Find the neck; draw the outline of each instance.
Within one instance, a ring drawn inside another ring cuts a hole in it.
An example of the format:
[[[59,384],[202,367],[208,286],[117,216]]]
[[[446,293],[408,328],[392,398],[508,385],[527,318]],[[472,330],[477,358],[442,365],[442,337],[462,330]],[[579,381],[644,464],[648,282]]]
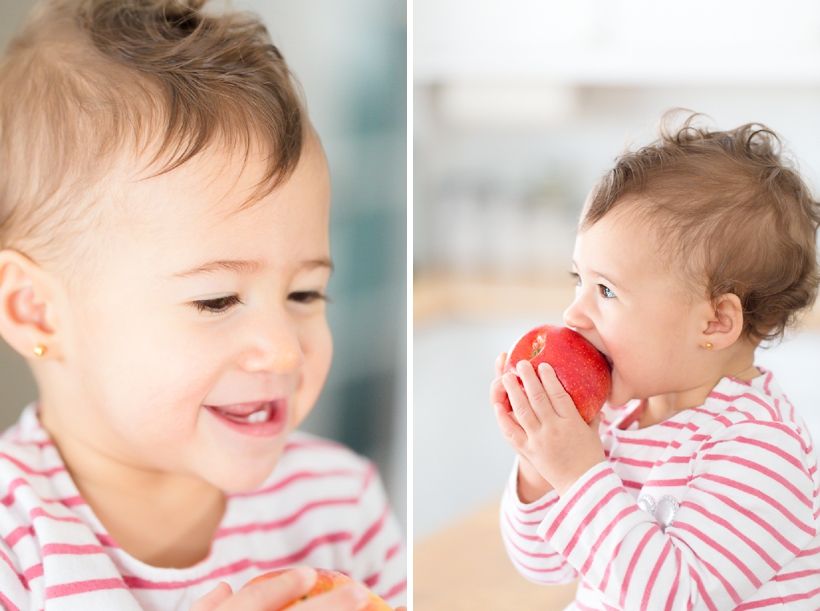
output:
[[[153,470],[124,462],[65,432],[67,427],[60,426],[52,411],[42,410],[41,422],[51,436],[80,494],[113,539],[129,555],[149,565],[164,568],[183,568],[194,565],[208,556],[213,537],[224,513],[226,502],[224,493],[199,478]]]
[[[680,392],[669,393],[648,398],[645,402],[640,424],[641,428],[659,423],[673,417],[682,411],[703,405],[711,392],[721,379],[730,376],[746,383],[762,374],[754,365],[754,353],[753,349],[740,354],[731,356],[717,372],[710,376],[704,376],[703,381],[694,387]]]

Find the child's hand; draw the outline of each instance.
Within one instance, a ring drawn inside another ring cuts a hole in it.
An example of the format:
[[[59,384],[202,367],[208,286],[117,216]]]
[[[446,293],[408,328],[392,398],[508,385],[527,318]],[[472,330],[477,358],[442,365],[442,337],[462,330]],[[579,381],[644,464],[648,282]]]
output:
[[[517,371],[524,386],[523,391],[515,374],[507,373],[500,378],[500,382],[507,395],[507,402],[497,400],[500,392],[496,380],[491,391],[495,412],[500,428],[516,451],[530,462],[541,476],[554,487],[559,494],[563,494],[588,470],[606,459],[598,432],[598,417],[587,425],[578,413],[572,400],[560,384],[552,367],[545,363],[540,364],[538,376],[529,361],[523,361],[517,364]]]
[[[490,393],[490,400],[492,405],[500,404],[504,408],[506,412],[511,413],[512,408],[510,404],[508,394],[502,383],[503,368],[507,358],[507,352],[502,352],[496,360],[494,369],[496,378],[491,384]]]
[[[276,577],[253,583],[233,594],[229,585],[223,582],[208,594],[194,602],[189,611],[279,611],[289,604],[305,595],[316,581],[316,572],[308,567],[301,567]],[[369,601],[369,595],[366,589],[358,584],[349,584],[305,601],[298,606],[299,611],[357,611],[365,607]]]
[[[519,499],[525,503],[534,502],[553,489],[552,485],[545,479],[541,475],[522,453],[518,451],[519,459],[519,470],[517,480],[517,491]],[[515,416],[511,407],[506,389],[504,388],[502,379],[504,365],[507,359],[507,353],[502,351],[495,363],[495,372],[496,378],[491,385],[490,394],[491,405],[500,405],[503,412],[507,414],[515,421]]]

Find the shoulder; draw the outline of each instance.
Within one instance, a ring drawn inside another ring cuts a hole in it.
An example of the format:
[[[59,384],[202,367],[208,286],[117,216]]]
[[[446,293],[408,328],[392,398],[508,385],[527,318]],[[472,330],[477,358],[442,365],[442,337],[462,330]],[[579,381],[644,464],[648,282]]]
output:
[[[763,370],[760,376],[746,383],[732,378],[724,378],[712,391],[703,406],[696,409],[699,413],[699,420],[710,422],[713,426],[715,435],[722,428],[728,436],[748,433],[753,431],[773,442],[775,439],[788,438],[801,447],[802,452],[808,454],[813,451],[811,439],[804,422],[780,388],[772,372]]]
[[[46,549],[61,545],[68,541],[75,543],[86,538],[89,543],[98,544],[91,533],[70,509],[80,498],[70,494],[69,475],[57,449],[39,425],[36,414],[30,406],[24,412],[17,424],[0,436],[0,590],[7,598],[0,601],[10,608],[42,608]],[[52,564],[61,561],[52,559]]]
[[[765,372],[747,384],[727,377],[715,388],[701,408],[697,408],[702,442],[698,456],[702,463],[720,461],[737,469],[749,469],[755,475],[789,479],[793,482],[804,481],[806,486],[812,486],[812,480],[817,479],[817,455],[807,428],[777,384],[771,372]]]
[[[18,423],[0,435],[0,492],[4,506],[9,507],[14,500],[14,489],[24,484],[36,492],[42,497],[49,498],[55,496],[51,487],[51,481],[56,475],[65,473],[66,469],[58,450],[40,425],[32,405],[24,410]]]

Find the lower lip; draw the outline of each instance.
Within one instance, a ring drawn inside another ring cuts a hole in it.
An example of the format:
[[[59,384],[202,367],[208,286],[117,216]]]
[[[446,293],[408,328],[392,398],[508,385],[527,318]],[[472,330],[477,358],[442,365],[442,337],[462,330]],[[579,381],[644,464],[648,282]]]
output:
[[[213,408],[209,406],[205,406],[208,412],[212,414],[220,423],[229,428],[244,435],[255,437],[268,437],[278,435],[286,429],[288,412],[286,403],[283,401],[278,401],[272,415],[271,419],[267,421],[258,423],[242,423],[229,419]]]

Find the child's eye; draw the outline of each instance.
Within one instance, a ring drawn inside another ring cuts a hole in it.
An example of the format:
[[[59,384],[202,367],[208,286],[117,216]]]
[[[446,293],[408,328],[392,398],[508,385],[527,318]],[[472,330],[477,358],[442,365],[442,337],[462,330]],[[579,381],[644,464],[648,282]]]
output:
[[[206,300],[194,301],[193,305],[201,312],[205,311],[215,313],[222,313],[234,306],[243,303],[236,294]]]
[[[577,286],[580,286],[581,282],[580,276],[578,273],[574,272],[570,272],[570,276],[575,280]]]
[[[317,301],[322,301],[329,302],[331,298],[319,291],[311,290],[313,291],[297,291],[289,294],[288,299],[297,303],[308,304]]]
[[[599,284],[600,294],[606,299],[611,299],[616,297],[613,291],[608,287],[604,285]]]

